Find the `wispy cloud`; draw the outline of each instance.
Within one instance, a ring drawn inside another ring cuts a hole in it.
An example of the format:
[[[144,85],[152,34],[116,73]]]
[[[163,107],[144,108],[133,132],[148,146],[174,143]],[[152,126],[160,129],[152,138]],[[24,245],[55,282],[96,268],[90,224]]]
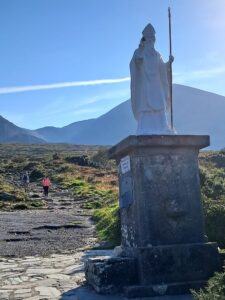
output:
[[[120,101],[127,100],[130,95],[130,93],[129,89],[115,89],[117,90],[112,90],[108,92],[102,93],[88,98],[81,102],[85,105],[90,104],[94,104],[94,103],[106,100],[110,100],[115,99],[113,100],[119,99]]]
[[[14,93],[25,92],[43,90],[55,89],[72,87],[83,86],[101,85],[106,84],[112,84],[125,82],[130,80],[130,77],[123,77],[125,78],[109,79],[92,80],[86,81],[80,81],[66,82],[56,83],[37,85],[23,86],[5,87],[1,87],[0,90],[0,94],[9,94]]]
[[[82,115],[95,113],[101,111],[101,109],[97,108],[96,109],[92,108],[82,108],[84,109],[80,109],[72,112],[72,115]]]
[[[222,66],[209,68],[210,69],[203,69],[187,71],[178,72],[174,72],[174,80],[178,83],[183,83],[200,81],[202,80],[214,78],[220,75],[225,74],[225,65]]]

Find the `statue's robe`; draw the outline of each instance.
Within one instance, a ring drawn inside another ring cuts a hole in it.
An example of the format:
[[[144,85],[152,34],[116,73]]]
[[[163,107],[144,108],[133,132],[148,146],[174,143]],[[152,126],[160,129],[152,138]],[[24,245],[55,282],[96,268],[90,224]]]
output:
[[[133,112],[136,119],[141,127],[152,127],[152,131],[148,128],[142,129],[148,133],[149,132],[154,134],[154,129],[158,133],[167,133],[170,129],[167,119],[167,112],[170,107],[169,77],[169,64],[163,62],[161,55],[148,43],[143,46],[141,46],[136,50],[130,63],[131,83],[131,100]],[[143,119],[147,119],[148,117],[149,121]],[[152,117],[152,124],[151,125],[151,119]]]

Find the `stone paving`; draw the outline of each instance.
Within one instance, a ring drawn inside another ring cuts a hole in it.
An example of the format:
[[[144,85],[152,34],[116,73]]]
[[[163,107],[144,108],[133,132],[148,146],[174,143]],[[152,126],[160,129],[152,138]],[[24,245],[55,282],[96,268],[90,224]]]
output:
[[[79,250],[74,254],[55,254],[48,257],[34,256],[29,256],[22,258],[8,258],[0,257],[0,299],[3,300],[126,300],[122,295],[98,295],[93,290],[88,287],[84,286],[85,281],[83,269],[85,258],[98,256],[103,257],[108,257],[112,255],[112,251],[108,250],[93,250],[87,251]],[[140,298],[135,300],[190,300],[193,298],[189,295],[171,296],[148,298]]]
[[[84,282],[83,264],[85,259],[90,255],[95,256],[110,254],[110,252],[100,251],[85,251],[85,255],[83,251],[79,251],[74,254],[55,254],[48,257],[34,256],[29,256],[22,258],[6,258],[0,257],[0,300],[6,300],[10,299],[17,300],[21,300],[25,299],[30,300],[65,299],[76,299],[74,292],[68,293],[69,291],[81,286]],[[67,296],[63,298],[60,296],[67,292]]]

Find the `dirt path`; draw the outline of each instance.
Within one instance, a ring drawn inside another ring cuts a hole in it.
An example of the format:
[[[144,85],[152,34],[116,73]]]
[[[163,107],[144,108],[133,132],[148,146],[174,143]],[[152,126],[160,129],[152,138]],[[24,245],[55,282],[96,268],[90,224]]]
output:
[[[37,210],[29,210],[6,212],[0,212],[0,256],[8,256],[17,257],[39,255],[45,256],[54,253],[65,253],[66,250],[69,253],[75,252],[79,248],[90,246],[96,242],[94,228],[90,219],[90,211],[79,208],[81,203],[75,200],[70,190],[62,190],[58,187],[53,185],[50,190],[49,197],[46,201],[46,208]],[[31,194],[37,194],[42,198],[42,188],[32,183],[30,187]]]

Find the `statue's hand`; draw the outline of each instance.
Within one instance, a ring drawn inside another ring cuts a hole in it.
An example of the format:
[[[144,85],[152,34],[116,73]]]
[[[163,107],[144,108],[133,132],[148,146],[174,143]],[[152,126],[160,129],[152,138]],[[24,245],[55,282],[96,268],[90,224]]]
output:
[[[170,55],[169,58],[169,63],[172,64],[174,60],[174,56]]]

